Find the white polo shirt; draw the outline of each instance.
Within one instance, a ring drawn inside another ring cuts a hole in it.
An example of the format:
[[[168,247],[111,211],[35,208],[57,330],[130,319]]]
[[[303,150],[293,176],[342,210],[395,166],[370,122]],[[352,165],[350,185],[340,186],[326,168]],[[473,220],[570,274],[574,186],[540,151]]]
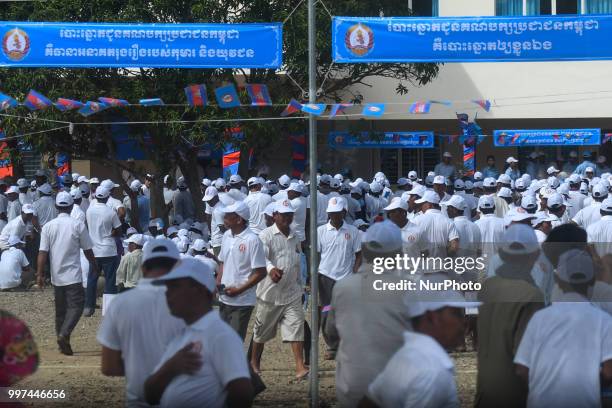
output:
[[[266,227],[264,211],[266,207],[272,200],[270,196],[259,191],[255,192],[250,192],[248,196],[244,199],[244,203],[248,206],[250,212],[249,227],[256,235],[259,235]],[[237,190],[231,190],[234,191],[240,192]]]
[[[79,205],[74,205],[70,215],[71,217],[84,224],[86,223],[86,215]]]
[[[600,220],[592,224],[587,228],[588,242],[595,244],[595,248],[599,256],[602,257],[607,254],[612,254],[612,215],[605,215],[607,216],[602,216]]]
[[[86,214],[86,217],[89,230],[89,234],[93,243],[93,250],[95,257],[111,257],[117,255],[117,249],[115,241],[112,235],[113,229],[119,228],[121,223],[115,211],[105,204],[96,202],[91,205]]]
[[[308,198],[301,196],[299,196],[290,201],[292,206],[295,209],[293,221],[291,225],[291,230],[293,231],[300,241],[304,241],[306,238],[305,230],[306,226],[306,221],[307,211],[309,207]]]
[[[451,220],[443,216],[441,210],[430,208],[423,215],[415,219],[416,225],[420,227],[424,234],[424,239],[427,244],[429,252],[428,256],[445,258],[447,255],[447,249],[449,241],[460,238],[454,224]]]
[[[85,225],[65,213],[60,213],[57,218],[47,223],[42,229],[40,243],[40,251],[48,251],[50,260],[51,281],[54,286],[65,286],[76,283],[82,282],[82,277],[80,253],[80,249],[87,250],[92,248],[93,244]]]
[[[115,198],[111,196],[109,196],[108,201],[107,199],[106,205],[112,209],[116,212],[117,212],[119,208],[125,208],[125,207],[122,201]]]
[[[186,328],[183,334],[177,337],[170,343],[153,373],[159,370],[164,363],[171,358],[181,349],[191,342],[198,344],[201,348],[201,354],[203,363],[199,371],[192,375],[181,375],[174,378],[166,388],[161,398],[160,407],[195,407],[220,408],[226,406],[227,393],[226,388],[229,383],[238,379],[251,379],[243,348],[243,343],[238,335],[229,325],[222,321],[217,311],[212,310],[196,322]]]
[[[587,299],[576,293],[563,293],[552,305],[535,313],[528,324],[514,359],[515,363],[520,364],[529,368],[529,390],[527,407],[599,407],[601,403],[600,396],[600,364],[612,358],[612,317],[590,303]]]
[[[320,191],[317,191],[317,226],[321,226],[326,224],[328,220],[327,212],[326,211],[328,204],[329,200],[331,199],[331,195],[329,194],[326,195],[321,193]]]
[[[23,251],[14,247],[11,247],[3,253],[0,262],[0,289],[9,289],[17,287],[21,284],[21,276],[23,268],[24,268],[30,265]]]
[[[170,342],[182,333],[186,326],[183,320],[176,318],[170,314],[165,297],[166,286],[155,286],[151,284],[152,279],[141,278],[133,289],[114,298],[105,315],[97,334],[97,341],[103,346],[116,351],[121,351],[125,369],[127,399],[126,406],[131,407],[141,406],[148,407],[144,397],[144,383],[159,362]]]
[[[23,218],[24,217],[20,216],[10,221],[5,225],[0,234],[0,249],[9,249],[8,242],[10,236],[14,235],[22,239],[26,233],[27,225],[23,222]]]
[[[219,227],[219,225],[224,225],[224,214],[223,210],[224,206],[220,201],[213,207],[207,204],[206,213],[211,216],[211,238],[210,243],[213,248],[221,246],[223,235],[223,233]]]
[[[503,219],[498,217],[494,214],[481,214],[480,219],[474,222],[479,229],[481,234],[482,252],[487,254],[490,256],[497,252],[497,248],[503,237],[505,230],[505,223]]]
[[[21,204],[19,200],[20,199],[17,199],[13,201],[9,201],[7,205],[7,217],[8,221],[9,221],[17,217],[21,214]]]
[[[338,230],[329,222],[326,224],[318,227],[317,232],[318,235],[317,250],[320,254],[320,260],[318,272],[323,275],[337,281],[352,273],[355,262],[355,254],[361,251],[361,239],[357,228],[344,222]]]
[[[440,407],[460,407],[454,376],[454,364],[446,352],[436,340],[429,336],[413,332],[404,332],[405,343],[390,359],[385,368],[368,387],[368,397],[380,407],[385,408],[401,407],[405,408]]]
[[[55,204],[55,199],[50,196],[41,196],[38,200],[33,203],[33,206],[39,223],[42,228],[47,222],[48,222],[56,217],[58,213]]]
[[[479,228],[465,216],[459,216],[452,219],[459,235],[459,251],[458,256],[476,256],[477,252],[481,249],[481,233]]]
[[[408,220],[405,226],[401,228],[402,244],[403,249],[403,253],[408,255],[409,257],[418,258],[421,256],[421,252],[426,248],[426,244],[424,241],[424,235],[420,228],[414,223]]]
[[[576,224],[584,229],[588,229],[588,227],[601,219],[601,215],[600,210],[601,206],[601,202],[594,201],[589,205],[582,208],[576,215],[573,220]]]
[[[223,273],[221,283],[226,287],[236,287],[244,284],[252,273],[254,269],[266,267],[266,260],[262,241],[247,227],[244,231],[237,235],[233,235],[231,230],[224,232],[219,259],[223,264]],[[219,300],[226,305],[237,306],[254,306],[256,303],[256,286],[255,286],[235,297],[229,297],[225,295],[220,295]]]

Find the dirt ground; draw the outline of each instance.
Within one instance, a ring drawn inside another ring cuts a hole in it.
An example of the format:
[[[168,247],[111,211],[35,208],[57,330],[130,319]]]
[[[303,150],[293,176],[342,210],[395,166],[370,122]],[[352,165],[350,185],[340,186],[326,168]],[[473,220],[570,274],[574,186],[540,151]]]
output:
[[[103,376],[100,372],[100,347],[96,341],[95,337],[101,318],[101,312],[98,308],[92,318],[81,318],[71,340],[75,356],[62,356],[57,349],[54,330],[54,311],[52,289],[47,288],[43,292],[35,291],[18,293],[6,292],[0,293],[0,308],[9,311],[24,320],[30,327],[41,354],[41,363],[37,372],[19,384],[19,388],[26,389],[65,390],[67,397],[61,407],[80,407],[93,404],[97,406],[118,407],[123,405],[124,397],[124,378],[112,378]],[[262,378],[269,388],[257,397],[254,405],[260,407],[305,407],[309,405],[307,381],[295,382],[290,347],[276,340],[266,345],[262,361]],[[475,353],[458,353],[453,355],[456,363],[457,380],[462,406],[472,406],[475,391],[476,371]],[[329,361],[320,361],[320,406],[335,407],[334,363]],[[60,403],[47,403],[46,406],[60,406]],[[41,402],[31,405],[43,405]]]

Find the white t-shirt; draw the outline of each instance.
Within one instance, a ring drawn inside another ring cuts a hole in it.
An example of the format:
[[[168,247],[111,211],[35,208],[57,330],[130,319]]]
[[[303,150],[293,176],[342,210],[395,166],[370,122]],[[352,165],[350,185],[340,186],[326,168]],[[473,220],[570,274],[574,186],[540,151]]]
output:
[[[602,202],[595,201],[587,206],[585,205],[576,215],[573,220],[576,224],[584,229],[588,229],[588,227],[601,219],[601,215],[600,210]]]
[[[86,217],[90,236],[93,243],[93,250],[95,257],[111,257],[117,255],[117,249],[115,241],[112,235],[113,229],[119,228],[121,223],[115,211],[105,204],[97,202],[91,205],[86,214]]]
[[[321,226],[326,224],[328,220],[327,212],[326,212],[329,200],[331,199],[331,195],[329,194],[326,195],[321,193],[320,191],[317,191],[317,226]]]
[[[74,205],[70,215],[71,217],[84,224],[86,223],[86,215],[85,213],[80,206],[76,205]]]
[[[480,219],[474,222],[480,230],[481,234],[482,250],[483,254],[487,254],[487,256],[492,256],[497,253],[497,249],[502,240],[505,230],[505,223],[503,219],[498,217],[493,214],[481,214]]]
[[[226,287],[236,287],[244,284],[252,273],[254,269],[266,267],[266,259],[262,241],[248,228],[239,234],[234,236],[230,230],[224,232],[219,259],[223,264],[223,271],[221,283]],[[255,286],[235,297],[229,297],[225,295],[220,295],[219,300],[225,304],[235,306],[253,306],[256,302],[256,286]]]
[[[0,289],[9,289],[17,287],[21,284],[21,276],[23,268],[24,268],[30,265],[23,251],[14,247],[10,247],[9,249],[2,253],[0,264]]]
[[[211,215],[211,239],[210,241],[212,248],[221,246],[223,235],[223,233],[219,227],[219,225],[224,225],[224,214],[223,210],[224,206],[220,201],[214,207],[210,207],[207,203],[207,208],[206,213]]]
[[[186,328],[183,334],[177,337],[170,343],[157,366],[152,372],[158,371],[163,364],[189,343],[194,342],[200,346],[203,363],[199,371],[192,375],[181,375],[174,378],[166,388],[161,398],[160,407],[204,407],[209,408],[224,407],[227,396],[226,386],[232,381],[243,378],[247,379],[251,378],[244,353],[242,341],[238,335],[229,325],[222,321],[217,311],[210,311],[196,322]]]
[[[575,293],[565,293],[550,306],[535,313],[529,322],[513,361],[529,368],[529,382],[528,407],[599,407],[601,403],[600,396],[600,364],[612,358],[612,317],[593,305],[585,298]]]
[[[267,194],[258,191],[256,192],[250,192],[248,196],[244,199],[244,203],[248,206],[250,212],[249,227],[256,235],[259,235],[266,227],[264,211],[266,207],[273,199]],[[234,192],[239,190],[230,190]]]
[[[301,196],[299,196],[290,201],[292,206],[295,209],[293,221],[290,227],[292,231],[296,234],[300,241],[304,241],[306,238],[305,230],[306,226],[306,217],[308,206],[308,198]]]
[[[588,242],[595,244],[595,248],[599,256],[602,257],[607,254],[612,254],[612,216],[608,215],[604,216],[598,221],[592,224],[587,228]]]
[[[9,201],[7,205],[7,217],[8,221],[9,221],[21,215],[21,204],[19,200],[20,199],[17,199],[13,201]]]
[[[125,207],[122,201],[115,198],[111,196],[109,196],[108,201],[107,199],[106,205],[112,209],[116,212],[117,212],[119,208],[125,208]]]
[[[127,407],[138,406],[148,407],[144,397],[144,383],[160,360],[169,343],[175,338],[180,335],[186,326],[183,321],[172,316],[168,308],[165,296],[166,287],[162,286],[155,286],[151,284],[152,279],[141,278],[135,288],[114,298],[103,319],[97,335],[98,342],[105,347],[122,352],[125,370],[127,398]]]
[[[330,222],[317,228],[318,235],[317,246],[317,250],[320,254],[319,273],[337,281],[352,273],[355,262],[355,254],[361,251],[361,239],[357,228],[344,222],[338,230]]]
[[[8,243],[9,238],[13,235],[23,239],[26,232],[27,226],[23,221],[23,217],[20,216],[10,221],[4,226],[0,235],[0,248],[5,249],[9,248]]]
[[[408,255],[409,257],[418,258],[421,256],[421,252],[426,248],[426,244],[424,241],[424,235],[420,228],[417,225],[408,220],[405,226],[401,228],[401,230],[403,253]]]
[[[427,210],[423,215],[415,219],[415,223],[423,231],[424,239],[427,244],[428,254],[429,257],[436,257],[445,258],[447,255],[447,249],[449,241],[460,238],[454,223],[449,219],[443,216],[440,210],[431,208]]]
[[[38,200],[33,203],[33,206],[40,225],[42,227],[48,222],[56,217],[58,213],[55,205],[55,201],[53,197],[49,196],[41,196]]]
[[[88,232],[84,224],[65,213],[61,213],[54,219],[49,222],[42,228],[40,242],[40,251],[48,251],[50,260],[51,279],[53,286],[65,286],[76,283],[82,282],[82,277],[80,253],[80,249],[86,250],[91,249],[93,245]]]
[[[405,343],[390,359],[385,368],[371,384],[368,388],[368,397],[382,408],[409,407],[422,408],[436,408],[451,407],[455,408],[460,406],[454,376],[454,364],[446,352],[435,339],[429,336],[412,332],[404,332]]]

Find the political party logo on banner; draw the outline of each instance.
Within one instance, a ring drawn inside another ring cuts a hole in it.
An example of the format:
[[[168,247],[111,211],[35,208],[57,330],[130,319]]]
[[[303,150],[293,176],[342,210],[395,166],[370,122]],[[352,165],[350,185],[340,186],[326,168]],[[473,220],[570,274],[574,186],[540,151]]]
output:
[[[341,149],[360,148],[434,148],[434,132],[430,131],[418,132],[386,132],[379,134],[373,134],[369,132],[361,132],[356,134],[352,134],[347,132],[336,132],[328,133],[328,143],[331,148]]]
[[[4,55],[9,59],[13,61],[20,61],[30,52],[30,39],[28,35],[25,31],[18,28],[15,28],[7,31],[4,35],[2,43]]]
[[[497,147],[527,146],[573,146],[600,145],[601,141],[601,129],[536,129],[532,130],[496,130],[493,132],[494,144]]]
[[[371,29],[367,25],[359,23],[359,24],[354,25],[347,30],[345,37],[345,44],[347,49],[354,55],[358,57],[362,57],[370,53],[374,45],[374,35]]]

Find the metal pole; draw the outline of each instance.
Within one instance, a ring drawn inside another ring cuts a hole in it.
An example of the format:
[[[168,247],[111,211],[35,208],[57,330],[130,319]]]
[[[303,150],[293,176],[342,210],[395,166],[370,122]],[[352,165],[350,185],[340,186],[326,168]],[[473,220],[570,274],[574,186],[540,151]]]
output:
[[[319,404],[319,346],[319,340],[318,275],[317,230],[317,130],[316,117],[311,114],[309,118],[309,163],[310,195],[310,224],[309,228],[310,242],[310,257],[309,261],[311,290],[311,343],[310,366],[310,389],[311,407],[318,408]],[[316,81],[316,25],[315,0],[308,0],[308,12],[309,84],[309,103],[316,103],[317,94]]]

